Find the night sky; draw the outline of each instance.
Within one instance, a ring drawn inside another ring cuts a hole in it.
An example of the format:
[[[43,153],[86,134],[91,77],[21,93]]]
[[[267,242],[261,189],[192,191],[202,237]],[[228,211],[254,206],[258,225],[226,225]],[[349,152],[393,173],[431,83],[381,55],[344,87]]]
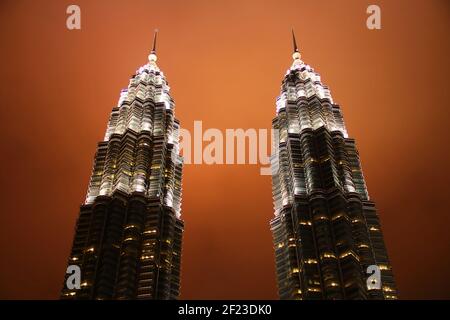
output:
[[[249,1],[124,1],[31,1],[1,0],[0,5],[0,98],[0,141],[1,145],[0,176],[0,299],[57,299],[62,286],[79,206],[84,201],[97,142],[103,139],[109,114],[135,70],[146,63],[155,27],[160,30],[158,42],[158,64],[167,76],[176,105],[176,115],[182,127],[192,130],[194,121],[202,120],[204,129],[211,128],[270,128],[282,79],[292,60],[291,27],[295,29],[303,60],[321,74],[323,82],[330,87],[335,102],[341,105],[349,136],[356,139],[370,196],[378,208],[385,240],[401,299],[450,298],[450,195],[449,108],[450,6],[448,1],[305,1],[295,0]],[[277,299],[274,259],[269,223],[273,213],[270,176],[260,176],[258,165],[186,165],[184,169],[182,215],[185,222],[182,263],[181,299]],[[70,3],[81,6],[81,30],[69,31],[66,27],[66,8]],[[366,7],[377,3],[381,8],[382,30],[366,29]]]

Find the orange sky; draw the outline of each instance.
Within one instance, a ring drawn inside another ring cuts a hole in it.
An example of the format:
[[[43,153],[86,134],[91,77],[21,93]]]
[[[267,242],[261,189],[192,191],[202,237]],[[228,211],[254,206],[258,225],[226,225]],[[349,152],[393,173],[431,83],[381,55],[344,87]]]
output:
[[[450,268],[449,195],[448,100],[450,8],[448,1],[304,1],[297,0],[257,1],[124,1],[20,1],[4,0],[0,2],[1,74],[0,140],[2,153],[0,167],[2,208],[0,215],[0,298],[56,299],[62,284],[79,204],[84,200],[96,145],[103,137],[111,108],[116,104],[121,89],[127,86],[130,75],[145,62],[151,46],[153,29],[159,28],[158,63],[168,78],[176,104],[176,114],[184,128],[192,129],[194,120],[203,120],[203,128],[270,128],[282,78],[291,62],[290,28],[294,27],[304,60],[316,69],[330,88],[335,101],[342,106],[349,135],[356,138],[370,195],[379,209],[386,242],[401,298],[450,298],[450,278],[446,275]],[[277,299],[273,253],[268,222],[273,215],[270,176],[260,176],[257,165],[187,165],[184,170],[182,215],[185,221],[182,267],[182,299]],[[382,31],[370,31],[365,27],[366,9],[369,4],[379,4],[382,11]],[[82,14],[82,31],[68,31],[65,26],[66,6],[78,3]]]

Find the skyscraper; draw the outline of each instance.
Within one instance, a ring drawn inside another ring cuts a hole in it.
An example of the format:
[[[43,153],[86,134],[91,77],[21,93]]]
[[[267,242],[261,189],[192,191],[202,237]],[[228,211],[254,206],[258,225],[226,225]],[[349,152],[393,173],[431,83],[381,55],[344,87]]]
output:
[[[138,69],[130,81],[127,89],[122,90],[118,104],[112,110],[104,139],[98,145],[85,203],[80,208],[80,213],[76,225],[73,245],[68,264],[78,266],[81,271],[81,288],[69,289],[65,283],[60,297],[74,299],[178,299],[180,288],[180,268],[183,222],[180,218],[181,194],[181,181],[183,160],[179,153],[179,122],[174,116],[174,102],[169,93],[170,88],[163,73],[156,64],[156,32],[152,49],[148,59],[148,63]]]
[[[277,100],[277,114],[271,124],[278,133],[275,138],[275,151],[271,158],[273,195],[275,215],[270,224],[274,243],[279,299],[397,299],[397,292],[390,263],[387,254],[375,205],[369,198],[355,141],[348,137],[340,107],[334,103],[328,87],[322,84],[320,76],[308,65],[303,62],[293,34],[294,43],[293,64],[288,70],[281,86],[281,93]],[[367,267],[376,265],[381,274],[381,283],[373,282],[367,283]]]

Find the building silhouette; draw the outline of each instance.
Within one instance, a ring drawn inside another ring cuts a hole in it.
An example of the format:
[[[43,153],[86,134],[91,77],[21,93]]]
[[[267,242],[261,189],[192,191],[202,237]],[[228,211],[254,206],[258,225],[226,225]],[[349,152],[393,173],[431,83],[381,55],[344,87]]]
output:
[[[293,34],[294,51],[292,65],[288,70],[282,82],[281,93],[277,100],[276,116],[272,122],[273,129],[278,133],[275,137],[275,152],[271,157],[273,197],[275,216],[270,223],[274,243],[279,299],[397,299],[397,292],[390,263],[387,254],[375,205],[369,198],[354,140],[348,137],[340,107],[334,103],[328,87],[322,84],[320,76],[308,65],[303,62]],[[368,280],[367,268],[372,265],[378,266],[381,283]]]
[[[152,49],[148,59],[148,63],[138,69],[130,80],[128,88],[122,90],[118,104],[112,110],[104,139],[98,145],[85,203],[81,205],[68,265],[78,266],[81,271],[81,285],[79,289],[69,289],[65,280],[61,295],[62,299],[175,299],[179,297],[180,287],[180,268],[183,222],[180,218],[182,169],[183,161],[179,154],[179,122],[174,116],[174,102],[169,93],[170,88],[163,73],[156,64],[156,32]]]

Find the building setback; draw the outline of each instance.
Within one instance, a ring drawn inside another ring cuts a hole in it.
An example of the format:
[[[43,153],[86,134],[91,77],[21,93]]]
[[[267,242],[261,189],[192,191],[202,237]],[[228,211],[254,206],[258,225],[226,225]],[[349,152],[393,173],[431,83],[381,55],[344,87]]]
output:
[[[279,299],[397,299],[397,292],[390,263],[387,254],[375,205],[369,198],[354,140],[348,137],[339,105],[334,103],[328,87],[322,84],[320,77],[311,67],[303,62],[293,34],[294,48],[293,63],[285,75],[277,102],[277,114],[271,124],[278,133],[275,138],[275,152],[271,157],[273,197],[275,216],[270,223],[274,243]],[[377,265],[381,273],[381,283],[367,283],[367,268],[371,265]]]
[[[112,111],[104,139],[98,145],[85,203],[81,205],[68,265],[80,266],[81,273],[81,288],[72,290],[66,286],[67,274],[61,294],[62,299],[178,299],[180,291],[180,268],[183,222],[180,218],[182,165],[183,160],[179,153],[179,122],[174,116],[174,102],[169,93],[170,88],[163,73],[156,64],[156,34],[148,63],[141,67],[130,80],[128,88],[122,90],[118,104]]]

